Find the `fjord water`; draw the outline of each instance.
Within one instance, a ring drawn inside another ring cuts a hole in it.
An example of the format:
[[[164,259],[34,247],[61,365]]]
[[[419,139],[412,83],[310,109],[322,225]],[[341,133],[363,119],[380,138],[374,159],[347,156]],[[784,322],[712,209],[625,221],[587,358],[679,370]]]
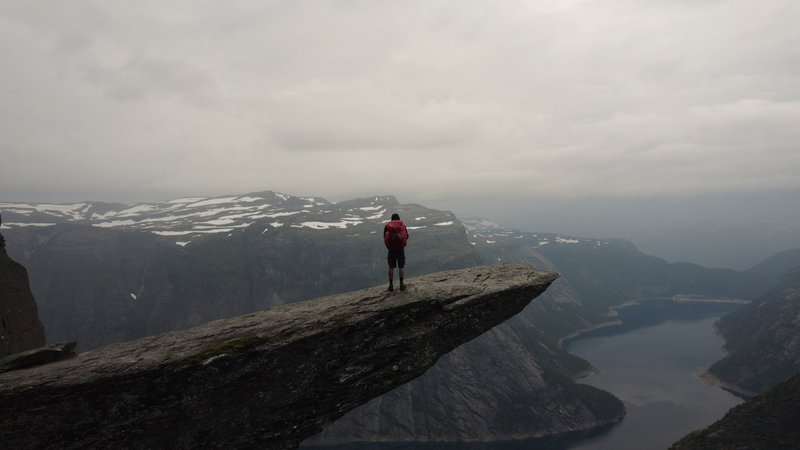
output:
[[[668,301],[654,301],[620,310],[621,325],[592,331],[567,343],[568,350],[592,362],[603,373],[591,375],[580,381],[610,391],[625,403],[627,415],[623,422],[596,436],[565,446],[572,450],[631,450],[665,449],[689,432],[709,425],[721,417],[731,408],[743,400],[720,388],[703,383],[697,377],[697,372],[724,356],[722,339],[715,334],[713,324],[719,317],[739,306],[722,303],[676,303]]]
[[[367,443],[322,448],[328,450],[621,450],[663,450],[690,432],[705,427],[720,418],[731,408],[744,400],[718,387],[705,384],[697,378],[698,371],[709,366],[724,355],[722,339],[715,334],[713,324],[723,315],[741,306],[728,303],[678,303],[666,300],[651,300],[619,310],[619,318],[623,324],[592,330],[564,343],[568,350],[588,360],[603,372],[589,376],[579,381],[607,390],[622,400],[627,408],[627,416],[621,423],[590,433],[579,433],[549,438],[507,442],[457,443]]]

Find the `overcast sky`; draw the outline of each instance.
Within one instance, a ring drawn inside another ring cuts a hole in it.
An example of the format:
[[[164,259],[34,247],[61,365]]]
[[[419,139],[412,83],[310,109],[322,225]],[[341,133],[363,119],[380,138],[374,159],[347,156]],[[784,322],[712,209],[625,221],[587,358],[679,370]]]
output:
[[[267,190],[339,200],[379,194],[395,194],[401,201],[439,206],[500,201],[678,198],[706,195],[800,192],[800,2],[793,0],[594,0],[420,1],[416,0],[156,1],[2,1],[0,8],[0,201],[141,201],[169,199],[185,195],[218,195]]]

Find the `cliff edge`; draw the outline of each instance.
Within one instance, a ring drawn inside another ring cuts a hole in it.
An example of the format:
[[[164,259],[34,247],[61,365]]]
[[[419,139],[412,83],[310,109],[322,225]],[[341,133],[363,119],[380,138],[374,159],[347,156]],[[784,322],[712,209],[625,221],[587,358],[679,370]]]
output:
[[[349,410],[421,375],[446,353],[517,314],[559,276],[515,263],[436,273],[408,280],[408,291],[389,293],[379,287],[297,303],[183,330],[96,349],[66,361],[0,374],[0,441],[12,448],[260,448],[277,449],[292,448]]]
[[[43,346],[45,342],[44,329],[38,317],[38,311],[36,302],[30,290],[28,276],[25,268],[8,257],[3,236],[0,233],[0,358],[5,356]]]

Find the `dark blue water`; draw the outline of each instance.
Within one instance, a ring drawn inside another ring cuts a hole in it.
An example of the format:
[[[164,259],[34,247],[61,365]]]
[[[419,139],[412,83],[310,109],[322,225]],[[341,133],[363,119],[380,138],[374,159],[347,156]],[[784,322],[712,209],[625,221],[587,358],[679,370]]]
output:
[[[723,357],[722,340],[714,333],[713,324],[718,318],[740,306],[720,303],[678,303],[658,300],[620,310],[619,315],[622,325],[593,330],[565,343],[568,350],[592,362],[603,373],[588,376],[580,381],[609,391],[625,403],[627,415],[622,423],[591,433],[512,442],[437,444],[415,443],[367,443],[333,447],[328,449],[394,450],[662,450],[690,432],[709,425],[721,417],[733,406],[744,401],[723,389],[705,384],[696,377],[698,371]]]
[[[576,450],[632,450],[665,449],[689,432],[709,425],[721,417],[731,408],[743,400],[720,388],[708,385],[697,379],[696,373],[723,356],[722,341],[714,332],[713,324],[723,314],[732,310],[737,306],[721,304],[677,304],[669,302],[654,302],[650,305],[627,308],[619,313],[624,326],[596,330],[568,343],[566,349],[594,363],[603,373],[586,377],[582,382],[607,390],[625,402],[628,413],[624,421],[606,433],[567,447]]]

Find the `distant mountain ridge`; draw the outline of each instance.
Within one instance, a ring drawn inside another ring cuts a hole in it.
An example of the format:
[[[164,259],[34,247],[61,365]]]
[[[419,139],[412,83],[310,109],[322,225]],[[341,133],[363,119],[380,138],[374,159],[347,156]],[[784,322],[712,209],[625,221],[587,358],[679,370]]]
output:
[[[790,249],[778,253],[768,258],[757,265],[749,269],[748,272],[761,275],[767,277],[776,284],[780,282],[783,277],[794,270],[800,269],[800,249]]]
[[[383,262],[381,231],[392,212],[400,212],[410,230],[412,242],[421,249],[415,256],[414,273],[424,273],[478,264],[464,237],[464,229],[451,212],[428,209],[418,205],[400,205],[393,196],[378,196],[335,203],[316,197],[297,197],[269,191],[209,198],[187,198],[154,203],[116,204],[87,202],[62,205],[42,203],[0,203],[4,219],[3,230],[10,238],[9,250],[30,272],[49,341],[77,340],[84,349],[196,325],[214,319],[229,317],[281,304],[375,285],[385,278],[385,270],[375,270],[375,265]]]
[[[151,232],[157,235],[179,237],[184,246],[190,239],[209,234],[226,233],[245,228],[256,223],[263,223],[275,228],[286,226],[298,228],[322,229],[335,228],[344,229],[368,222],[379,223],[385,219],[387,208],[398,205],[397,200],[391,196],[358,199],[340,203],[333,203],[321,198],[311,197],[297,197],[269,191],[232,196],[184,198],[153,203],[115,204],[92,202],[65,204],[31,203],[0,203],[0,209],[6,213],[6,228],[31,227],[43,227],[63,223],[87,224],[100,228],[133,229]]]

